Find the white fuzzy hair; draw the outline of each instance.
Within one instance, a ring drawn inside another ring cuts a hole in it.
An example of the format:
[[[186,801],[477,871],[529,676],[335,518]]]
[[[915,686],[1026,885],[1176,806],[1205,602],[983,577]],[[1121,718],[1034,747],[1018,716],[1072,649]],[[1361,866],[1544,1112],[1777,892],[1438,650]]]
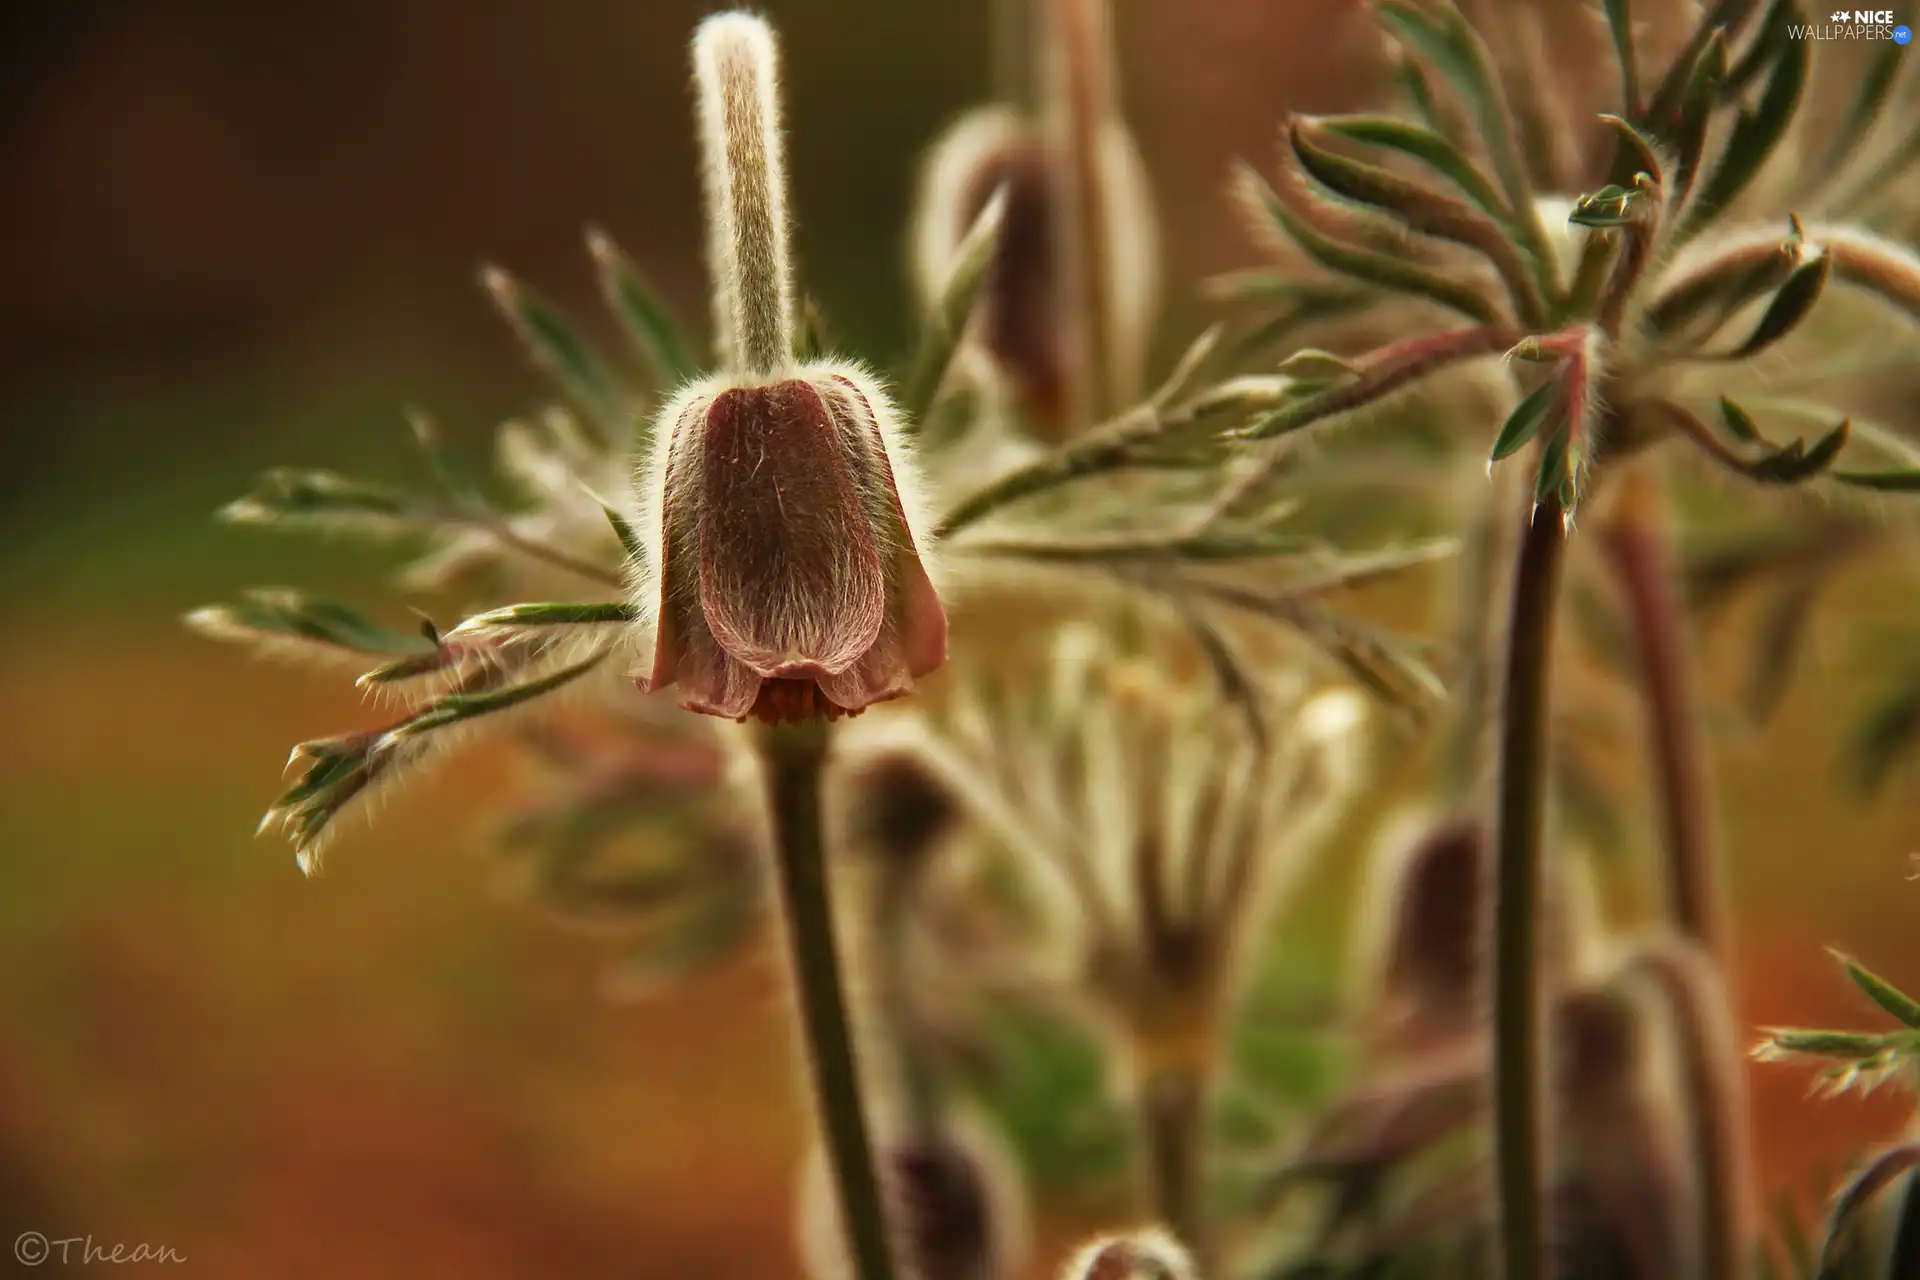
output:
[[[708,246],[714,289],[716,340],[726,366],[738,372],[765,375],[777,374],[792,365],[793,312],[784,148],[781,129],[775,37],[767,23],[756,15],[736,10],[707,18],[696,31],[692,48],[707,205]]]
[[[686,385],[661,407],[655,419],[651,448],[636,476],[632,524],[641,543],[641,557],[628,565],[629,596],[635,612],[634,635],[645,651],[658,642],[661,582],[671,550],[666,544],[668,510],[695,511],[702,500],[698,445],[708,411],[716,397],[741,384],[728,374],[717,374]],[[831,405],[838,405],[847,417],[873,425],[905,520],[905,532],[937,592],[942,584],[931,530],[937,517],[925,476],[884,383],[865,366],[847,359],[812,360],[794,369],[791,376],[807,383]],[[844,440],[864,511],[872,512],[891,497],[874,489],[883,479],[863,440]],[[838,379],[851,385],[871,410],[870,419],[839,387]],[[880,543],[883,558],[909,549]],[[809,601],[789,601],[775,607],[804,608]],[[885,525],[870,521],[877,540]]]
[[[1160,252],[1150,175],[1133,138],[1118,117],[1098,122],[1092,171],[1096,189],[1087,197],[1098,202],[1106,242],[1098,255],[1106,270],[1107,315],[1093,320],[1106,326],[1105,340],[1112,354],[1118,404],[1133,399],[1157,318],[1160,293]],[[1062,154],[1058,139],[1045,140],[1011,108],[995,104],[962,114],[936,141],[923,168],[910,243],[910,273],[923,309],[936,306],[959,262],[961,247],[973,224],[966,202],[978,174],[995,156],[1025,145],[1045,145],[1057,168]],[[993,387],[998,375],[985,353],[970,345],[961,352],[961,370],[976,383]],[[1056,250],[1055,268],[1062,322],[1072,313],[1065,267]],[[1056,241],[1066,232],[1063,183],[1050,195]]]
[[[1153,1227],[1121,1235],[1102,1236],[1077,1251],[1061,1273],[1062,1280],[1089,1280],[1114,1276],[1130,1280],[1198,1280],[1198,1273],[1190,1256],[1174,1237],[1162,1229]],[[1107,1267],[1115,1256],[1124,1260],[1125,1270],[1116,1274]]]
[[[650,652],[658,641],[661,581],[666,565],[666,518],[669,504],[668,479],[676,453],[684,454],[698,434],[687,429],[702,424],[713,399],[731,385],[727,375],[717,374],[686,384],[656,412],[648,452],[638,467],[630,523],[640,543],[640,556],[628,560],[627,569],[631,603],[635,612],[634,635],[643,650]],[[688,489],[697,484],[697,470],[682,466],[679,473],[680,500],[698,497]]]
[[[972,110],[959,117],[934,143],[923,166],[910,241],[910,272],[923,308],[936,305],[959,262],[959,249],[973,222],[965,203],[979,169],[998,154],[1024,144],[1030,132],[1013,108],[997,104]]]
[[[1016,724],[970,689],[955,703],[949,729],[928,745],[926,757],[988,832],[1035,868],[1036,905],[1053,918],[1052,945],[1039,963],[1076,972],[1084,957],[1109,947],[1135,954],[1145,923],[1136,855],[1144,846],[1161,849],[1162,899],[1182,927],[1226,927],[1226,940],[1254,932],[1246,923],[1266,919],[1297,881],[1360,781],[1364,701],[1345,687],[1315,693],[1303,673],[1289,667],[1266,686],[1277,715],[1275,742],[1263,750],[1232,711],[1211,697],[1182,693],[1145,660],[1123,658],[1108,635],[1087,623],[1057,630],[1046,674],[1033,692],[1040,714],[1020,713]]]

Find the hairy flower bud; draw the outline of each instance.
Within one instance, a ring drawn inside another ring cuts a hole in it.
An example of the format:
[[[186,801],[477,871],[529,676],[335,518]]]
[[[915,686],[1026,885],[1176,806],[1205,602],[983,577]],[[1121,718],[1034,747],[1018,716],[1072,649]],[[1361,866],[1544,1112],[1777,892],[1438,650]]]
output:
[[[1078,1252],[1062,1273],[1063,1280],[1195,1280],[1197,1273],[1187,1252],[1168,1235],[1158,1230],[1146,1231],[1096,1240]]]
[[[795,360],[785,197],[772,35],[758,18],[724,13],[701,25],[694,47],[708,179],[710,244],[723,372],[688,385],[660,410],[639,493],[641,553],[631,570],[636,614],[651,637],[651,664],[635,679],[644,692],[679,684],[683,706],[708,714],[776,723],[856,713],[875,702],[901,696],[945,659],[947,620],[926,569],[916,479],[891,403],[876,379],[854,364]]]
[[[1453,818],[1426,828],[1402,856],[1391,895],[1381,966],[1384,1030],[1391,1039],[1411,1047],[1445,1041],[1474,1027],[1480,1012],[1483,939],[1481,925],[1486,859],[1485,832],[1477,821]]]
[[[1159,245],[1151,189],[1143,161],[1117,105],[1105,0],[1074,0],[1048,9],[1042,39],[1047,67],[1044,109],[1032,117],[1002,105],[979,108],[956,120],[929,153],[918,199],[913,268],[923,299],[931,303],[943,294],[968,232],[997,190],[1005,193],[1005,215],[960,366],[965,375],[1015,409],[1034,434],[1057,440],[1137,398],[1159,298]]]
[[[1066,410],[1071,355],[1062,325],[1058,252],[1055,241],[1059,194],[1045,153],[1033,131],[1009,108],[988,106],[961,117],[935,145],[925,169],[915,239],[915,269],[920,292],[928,303],[939,298],[958,262],[958,255],[969,228],[996,191],[1005,190],[1005,213],[986,281],[976,306],[970,339],[962,350],[961,370],[971,379],[1002,394],[1031,419],[1054,423]]]
[[[1578,1264],[1572,1274],[1600,1276],[1698,1275],[1695,1193],[1686,1156],[1684,1111],[1661,1076],[1656,1050],[1658,1013],[1646,999],[1603,986],[1564,995],[1554,1013],[1559,1040],[1561,1129],[1557,1136],[1564,1256]]]
[[[907,734],[890,734],[859,751],[847,770],[849,842],[872,853],[893,874],[908,878],[916,877],[966,821],[964,802],[950,781],[938,771],[925,748]]]
[[[1356,971],[1363,978],[1362,1000],[1370,1006],[1375,1043],[1401,1053],[1418,1053],[1454,1043],[1483,1026],[1490,906],[1489,856],[1484,826],[1473,818],[1414,811],[1393,819],[1377,841],[1359,903],[1355,932]],[[1546,900],[1543,957],[1550,974],[1572,978],[1591,962],[1599,931],[1590,877],[1572,868],[1554,877]]]

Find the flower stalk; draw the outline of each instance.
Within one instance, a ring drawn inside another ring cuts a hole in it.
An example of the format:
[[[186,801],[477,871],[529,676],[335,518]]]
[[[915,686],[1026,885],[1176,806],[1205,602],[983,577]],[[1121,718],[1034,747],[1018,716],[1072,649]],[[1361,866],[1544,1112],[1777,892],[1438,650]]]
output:
[[[825,722],[813,721],[760,729],[757,744],[764,773],[781,909],[817,1115],[827,1148],[837,1202],[857,1280],[896,1280],[896,1269],[855,1049],[843,970],[837,942],[823,822],[822,785],[829,755],[829,730]]]
[[[1162,1069],[1143,1081],[1138,1100],[1140,1132],[1143,1144],[1143,1168],[1149,1205],[1155,1221],[1204,1265],[1210,1256],[1203,1211],[1204,1187],[1203,1173],[1204,1127],[1207,1089],[1202,1068]]]
[[[1550,492],[1529,514],[1515,560],[1499,721],[1497,796],[1494,827],[1493,1092],[1501,1253],[1505,1280],[1544,1280],[1551,1274],[1547,1196],[1545,966],[1541,963],[1540,926],[1544,917],[1546,794],[1549,772],[1550,681],[1557,600],[1568,541],[1559,496]]]

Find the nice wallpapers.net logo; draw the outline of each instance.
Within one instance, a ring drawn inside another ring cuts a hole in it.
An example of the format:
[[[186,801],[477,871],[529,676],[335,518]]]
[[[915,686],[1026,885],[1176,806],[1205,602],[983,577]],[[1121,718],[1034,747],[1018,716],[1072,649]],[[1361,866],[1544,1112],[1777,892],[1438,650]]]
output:
[[[1897,20],[1893,10],[1836,9],[1823,24],[1796,24],[1789,27],[1789,38],[1804,40],[1889,40],[1899,45],[1907,45],[1912,39],[1911,27]]]

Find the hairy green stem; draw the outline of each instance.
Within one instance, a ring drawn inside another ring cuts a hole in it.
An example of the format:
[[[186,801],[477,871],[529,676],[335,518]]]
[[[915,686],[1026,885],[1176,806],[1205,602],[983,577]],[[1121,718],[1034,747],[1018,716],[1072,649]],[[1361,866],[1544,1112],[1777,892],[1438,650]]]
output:
[[[1493,1065],[1492,1077],[1502,1271],[1505,1280],[1547,1280],[1550,1274],[1545,1039],[1546,968],[1540,954],[1540,926],[1544,910],[1546,793],[1548,776],[1550,678],[1556,606],[1566,547],[1560,502],[1553,496],[1535,507],[1522,534],[1515,562],[1498,732],[1497,801],[1494,826]]]
[[[992,0],[990,27],[996,96],[1000,101],[1025,113],[1033,111],[1038,99],[1038,72],[1034,64],[1035,58],[1037,23],[1032,0]]]
[[[828,756],[828,731],[823,721],[763,730],[759,743],[770,809],[781,904],[818,1119],[824,1134],[844,1231],[856,1280],[896,1280],[896,1270],[858,1068],[836,936],[823,821],[822,783]]]
[[[1078,367],[1067,430],[1078,434],[1120,410],[1111,337],[1111,265],[1114,251],[1107,209],[1109,173],[1102,157],[1113,109],[1111,16],[1105,0],[1047,0],[1049,126],[1059,165],[1059,192],[1065,198],[1061,223],[1055,230],[1064,280],[1061,321],[1078,346]]]

